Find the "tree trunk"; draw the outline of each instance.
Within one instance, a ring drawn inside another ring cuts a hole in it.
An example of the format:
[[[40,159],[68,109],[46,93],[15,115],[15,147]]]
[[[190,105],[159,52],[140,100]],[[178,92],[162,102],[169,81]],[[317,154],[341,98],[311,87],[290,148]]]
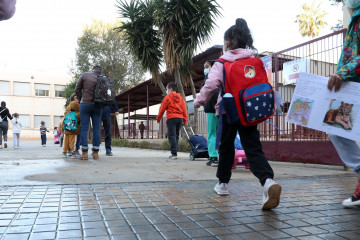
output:
[[[195,108],[194,106],[194,122],[193,129],[196,135],[198,132],[198,108]],[[194,83],[192,78],[190,76],[190,82],[191,90],[193,97],[194,101],[196,98],[196,91]]]
[[[166,88],[161,80],[158,82],[158,84],[164,96],[166,95]]]
[[[183,86],[180,75],[179,69],[177,69],[174,71],[175,83],[176,83],[179,94],[181,95],[184,100],[186,100]]]

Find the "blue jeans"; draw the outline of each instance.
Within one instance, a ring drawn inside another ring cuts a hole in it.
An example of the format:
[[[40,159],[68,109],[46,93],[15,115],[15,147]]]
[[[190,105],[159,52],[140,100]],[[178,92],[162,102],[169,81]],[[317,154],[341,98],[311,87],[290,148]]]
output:
[[[182,126],[183,120],[182,118],[171,118],[166,121],[168,130],[168,139],[170,144],[170,148],[171,154],[177,156],[178,147],[179,133],[180,130]]]
[[[355,141],[348,139],[336,135],[332,135],[328,134],[332,142],[340,157],[344,164],[353,169],[356,173],[359,179],[360,179],[360,148]]]
[[[111,111],[110,106],[104,106],[102,114],[102,119],[105,135],[105,143],[106,153],[111,152],[111,138],[112,140],[111,131]]]
[[[102,106],[98,104],[89,104],[81,103],[80,106],[80,121],[81,125],[80,130],[80,144],[82,148],[83,151],[88,151],[88,133],[90,121],[90,117],[92,121],[93,133],[92,145],[93,145],[92,151],[93,150],[98,151],[99,150],[100,142],[100,130],[101,120],[102,110]]]
[[[46,145],[46,141],[47,139],[46,138],[46,134],[41,134],[41,143],[42,145]]]

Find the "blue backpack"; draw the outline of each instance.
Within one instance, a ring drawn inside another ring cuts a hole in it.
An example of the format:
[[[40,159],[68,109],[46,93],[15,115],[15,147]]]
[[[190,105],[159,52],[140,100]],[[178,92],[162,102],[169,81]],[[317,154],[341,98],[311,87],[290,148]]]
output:
[[[65,115],[63,123],[63,129],[67,131],[73,131],[77,130],[78,124],[77,116],[76,111],[71,111]]]

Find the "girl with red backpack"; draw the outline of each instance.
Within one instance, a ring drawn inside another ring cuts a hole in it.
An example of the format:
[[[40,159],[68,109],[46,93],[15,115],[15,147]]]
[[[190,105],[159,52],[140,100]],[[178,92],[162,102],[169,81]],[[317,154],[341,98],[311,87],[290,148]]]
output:
[[[231,177],[231,171],[234,161],[234,141],[238,130],[240,136],[241,142],[250,165],[250,169],[259,180],[263,188],[263,200],[262,209],[265,210],[275,208],[279,205],[281,190],[281,186],[273,180],[274,174],[262,150],[260,139],[260,135],[256,124],[251,126],[245,126],[239,121],[229,124],[226,115],[222,110],[219,114],[219,108],[221,97],[225,91],[221,91],[217,106],[217,114],[222,122],[222,130],[219,149],[219,163],[216,176],[220,179],[214,189],[217,194],[222,195],[229,195],[228,184]],[[232,74],[228,74],[227,63],[232,63],[246,59],[250,62],[256,62],[252,36],[245,20],[238,17],[235,25],[231,26],[224,34],[224,53],[220,59],[226,63],[215,62],[202,89],[194,102],[194,106],[198,108],[206,103],[218,89],[231,89],[232,86],[224,86],[224,72],[226,76],[235,76]],[[249,78],[254,78],[257,73],[257,67],[249,65],[238,74],[242,74],[243,81],[249,81]],[[227,83],[232,81],[225,78]]]

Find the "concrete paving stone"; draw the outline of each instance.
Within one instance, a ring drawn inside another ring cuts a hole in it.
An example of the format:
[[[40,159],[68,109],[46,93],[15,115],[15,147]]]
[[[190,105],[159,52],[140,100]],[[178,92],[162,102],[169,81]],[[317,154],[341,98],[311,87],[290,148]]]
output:
[[[7,234],[16,233],[30,233],[33,227],[34,226],[28,225],[30,226],[9,226],[9,227],[6,232]]]
[[[145,232],[147,233],[141,233],[137,234],[138,239],[143,240],[149,240],[160,239],[164,239],[164,238],[160,233],[156,232],[149,232],[151,233]]]
[[[118,234],[114,235],[111,235],[111,240],[138,240],[137,236],[133,234]],[[157,238],[160,239],[162,238]]]
[[[155,224],[154,226],[158,231],[163,232],[168,231],[172,231],[179,230],[179,227],[171,223],[167,224]]]
[[[36,240],[55,239],[56,232],[54,231],[52,232],[36,232],[32,233],[29,240]]]
[[[0,227],[4,226],[5,227],[9,225],[11,221],[10,219],[6,220],[1,220],[0,218]]]
[[[353,231],[349,231],[337,232],[336,234],[342,237],[344,237],[350,239],[360,239],[360,234],[359,229],[357,229]]]
[[[2,240],[13,240],[28,239],[30,235],[31,234],[27,234],[21,233],[23,234],[7,234],[4,236],[3,236]]]
[[[321,240],[323,239],[317,236],[305,236],[303,237],[298,237],[299,240]]]
[[[57,224],[46,224],[40,225],[36,224],[33,228],[33,232],[43,232],[52,231],[56,231],[57,227]]]
[[[81,223],[79,222],[75,223],[60,223],[58,226],[58,230],[62,231],[73,230],[77,230],[82,229]]]
[[[83,235],[85,238],[90,237],[101,237],[103,236],[108,237],[108,232],[106,228],[104,227],[101,228],[84,229],[83,230]]]
[[[95,222],[82,222],[82,228],[85,229],[100,228],[105,227],[105,225],[103,221],[99,221]],[[79,220],[78,222],[80,222]]]
[[[152,225],[134,225],[136,226],[131,226],[134,232],[138,234],[146,232],[152,232],[157,231],[155,227]]]
[[[17,226],[32,225],[34,224],[36,219],[32,218],[34,219],[18,219],[11,222],[11,226]],[[0,221],[1,222],[1,219]],[[0,225],[1,227],[1,224]]]
[[[79,238],[81,239],[83,237],[82,232],[82,230],[65,230],[63,231],[58,231],[57,234],[57,238],[62,239],[70,239],[68,238],[72,239]]]
[[[333,233],[328,233],[330,234],[322,234],[318,235],[319,238],[327,240],[344,240],[349,238],[345,238]]]
[[[133,233],[132,229],[128,226],[113,226],[108,228],[111,235],[122,234],[126,234]]]
[[[232,232],[231,232],[227,229],[225,228],[227,227],[207,227],[206,230],[212,234],[217,236],[229,234],[232,234]]]
[[[297,228],[285,228],[287,229],[282,229],[280,230],[291,236],[295,237],[306,236],[311,234],[307,232],[299,229]]]
[[[246,240],[255,240],[253,239],[259,240],[263,240],[267,239],[265,240],[269,239],[269,238],[257,232],[248,232],[250,233],[245,233],[241,234],[241,237]]]
[[[189,239],[189,238],[183,231],[177,230],[176,231],[172,231],[162,232],[161,233],[165,238],[166,239],[170,240],[185,239]]]

